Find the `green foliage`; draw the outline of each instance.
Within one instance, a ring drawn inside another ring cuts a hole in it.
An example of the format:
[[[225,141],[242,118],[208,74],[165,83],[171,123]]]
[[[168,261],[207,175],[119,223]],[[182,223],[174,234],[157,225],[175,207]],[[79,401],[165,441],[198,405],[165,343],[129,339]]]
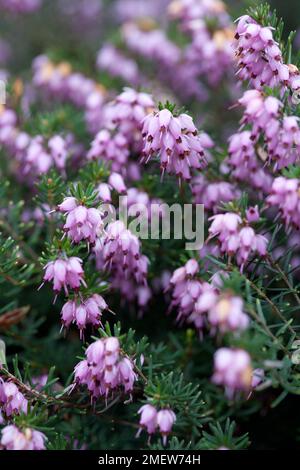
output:
[[[249,441],[248,434],[237,437],[234,436],[236,430],[236,426],[235,422],[231,422],[228,418],[222,427],[220,423],[210,424],[209,426],[210,432],[203,431],[203,436],[199,444],[199,448],[205,450],[212,450],[216,449],[225,448],[231,450],[242,450],[248,448],[250,443]]]

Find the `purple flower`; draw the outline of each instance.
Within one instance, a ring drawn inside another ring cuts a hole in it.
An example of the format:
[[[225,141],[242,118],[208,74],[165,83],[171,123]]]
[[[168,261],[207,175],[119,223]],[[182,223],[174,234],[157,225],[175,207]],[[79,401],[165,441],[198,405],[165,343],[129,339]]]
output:
[[[110,186],[106,183],[100,183],[98,187],[97,188],[98,195],[102,201],[106,203],[110,203],[111,201],[111,190]]]
[[[217,182],[208,182],[202,174],[198,175],[192,179],[191,184],[192,191],[194,198],[195,204],[204,204],[205,210],[212,211],[215,213],[219,210],[220,206],[220,202],[224,203],[232,201],[240,196],[240,191],[231,183],[225,181]]]
[[[236,393],[240,391],[248,393],[251,389],[253,373],[250,356],[247,352],[241,349],[219,348],[214,355],[214,373],[212,377],[212,380],[215,384],[224,386],[227,397],[232,399]]]
[[[191,259],[182,267],[175,270],[170,280],[170,286],[172,293],[172,301],[170,307],[178,310],[177,320],[192,323],[199,332],[201,336],[204,326],[208,328],[211,334],[224,333],[229,331],[236,332],[244,330],[248,327],[249,321],[247,314],[243,312],[243,301],[240,297],[234,296],[228,293],[221,293],[220,289],[224,286],[220,276],[226,278],[226,273],[217,273],[212,278],[210,283],[201,281],[195,277],[200,269],[195,259]]]
[[[299,180],[295,178],[291,178],[291,179],[282,176],[275,178],[272,187],[271,194],[267,197],[267,202],[269,206],[275,206],[279,207],[280,212],[286,226],[292,226],[298,229],[300,228],[300,214],[299,191]]]
[[[148,260],[145,256],[141,254],[141,249],[140,242],[137,237],[130,232],[130,230],[126,229],[122,221],[117,221],[109,224],[107,228],[106,233],[103,239],[103,246],[101,250],[101,255],[104,264],[104,268],[111,272],[113,276],[119,279],[133,279],[137,284],[146,285],[146,281],[148,268]]]
[[[263,27],[257,23],[249,15],[244,15],[238,21],[235,38],[236,38],[236,53],[238,64],[238,75],[241,80],[249,80],[256,89],[260,89],[266,86],[273,88],[277,86],[284,88],[289,84],[289,69],[287,65],[283,64],[282,54],[278,44],[274,41],[271,27]]]
[[[253,228],[244,224],[239,214],[229,212],[224,214],[218,214],[210,218],[212,222],[209,229],[210,238],[217,236],[221,246],[221,252],[230,256],[235,256],[238,264],[242,270],[251,253],[255,254],[256,253],[260,256],[265,256],[267,252],[268,239],[259,234],[256,234]]]
[[[157,414],[157,423],[159,430],[163,437],[163,444],[166,445],[167,439],[168,434],[171,432],[173,425],[176,420],[176,416],[174,412],[172,410],[168,409],[161,409]]]
[[[58,169],[64,169],[65,167],[67,157],[68,153],[67,143],[66,142],[61,136],[57,135],[56,135],[49,139],[48,144],[51,154],[54,160],[55,164]]]
[[[138,410],[138,414],[140,414],[140,419],[139,423],[140,425],[140,429],[138,434],[145,428],[148,434],[152,434],[155,433],[157,425],[157,411],[155,407],[153,405],[149,404],[145,404]]]
[[[97,208],[89,208],[80,203],[73,197],[67,197],[58,207],[59,210],[67,215],[66,222],[63,227],[68,236],[73,242],[78,243],[83,240],[87,241],[89,243],[94,244],[96,240],[101,234],[103,229],[102,214]]]
[[[83,331],[89,323],[90,324],[97,327],[101,326],[101,318],[103,310],[107,309],[108,307],[105,301],[101,296],[97,294],[93,294],[92,296],[85,299],[81,299],[78,301],[77,299],[71,300],[65,303],[62,309],[61,313],[61,317],[63,325],[67,328],[72,324],[70,323],[75,323],[80,331],[80,335],[82,338]]]
[[[257,222],[258,221],[260,217],[259,212],[257,204],[255,207],[249,207],[246,212],[246,217],[249,223],[253,222]]]
[[[137,377],[134,369],[134,365],[130,358],[121,353],[119,340],[114,337],[101,339],[96,341],[89,346],[86,351],[86,359],[77,364],[74,371],[75,375],[75,383],[79,384],[86,385],[93,399],[95,399],[100,396],[108,396],[108,394],[119,387],[123,387],[126,392],[131,392]]]
[[[87,159],[103,159],[108,162],[111,162],[111,166],[113,171],[118,172],[122,172],[126,166],[128,161],[129,155],[128,142],[124,135],[121,133],[112,130],[104,129],[98,132],[91,144],[91,147],[87,155]]]
[[[25,428],[22,432],[18,427],[14,425],[8,425],[2,429],[1,444],[6,450],[45,450],[45,446],[46,436],[39,431],[29,428]]]
[[[251,132],[247,130],[232,135],[229,140],[229,156],[226,162],[228,163],[231,168],[231,175],[238,181],[242,181],[250,184],[255,189],[259,191],[259,193],[267,193],[272,184],[272,177],[264,168],[256,155],[255,142],[251,136]]]
[[[127,190],[124,181],[123,177],[118,173],[111,173],[108,179],[108,182],[111,187],[120,194],[125,194]]]
[[[116,97],[115,100],[109,103],[105,106],[104,113],[106,125],[110,128],[115,128],[125,136],[130,144],[136,149],[135,143],[139,140],[141,140],[142,122],[145,117],[154,110],[154,102],[152,97],[150,94],[142,92],[138,92],[132,88],[126,87],[121,94]]]
[[[82,260],[77,257],[71,257],[69,258],[61,258],[54,261],[51,261],[44,266],[45,272],[43,280],[49,282],[53,281],[53,289],[57,294],[63,287],[67,296],[68,294],[68,287],[78,290],[81,284],[85,285],[84,277],[84,272],[82,266]]]
[[[5,382],[0,378],[0,404],[2,405],[2,409],[7,417],[14,415],[14,414],[27,413],[28,403],[26,399],[23,394],[19,391],[18,387],[12,382]]]
[[[159,154],[162,172],[166,171],[175,175],[180,179],[191,180],[191,169],[202,169],[205,165],[205,153],[206,143],[197,134],[197,130],[191,117],[183,113],[176,118],[168,109],[164,109],[153,114],[150,114],[144,119],[143,132],[145,143],[143,151],[144,158],[147,162],[154,155]]]
[[[239,331],[243,330],[247,328],[249,324],[249,319],[248,315],[243,312],[243,301],[240,297],[234,296],[221,296],[217,301],[213,307],[209,309],[208,315],[208,319],[210,326],[219,329],[219,331],[223,333],[229,331]]]
[[[139,423],[140,427],[137,436],[137,438],[144,428],[150,436],[158,430],[161,434],[163,438],[163,444],[166,445],[167,437],[170,433],[172,429],[173,425],[176,420],[176,416],[174,412],[170,409],[162,409],[158,411],[156,409],[153,405],[149,404],[145,404],[138,410],[138,414],[140,414],[140,419]]]

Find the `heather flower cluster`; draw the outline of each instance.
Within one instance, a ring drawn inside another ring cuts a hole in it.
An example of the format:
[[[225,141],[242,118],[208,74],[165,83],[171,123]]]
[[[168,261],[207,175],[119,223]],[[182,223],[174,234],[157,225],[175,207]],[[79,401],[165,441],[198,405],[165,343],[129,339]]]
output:
[[[106,233],[103,238],[99,241],[95,248],[96,260],[98,269],[102,269],[110,273],[111,277],[112,287],[119,289],[126,298],[131,299],[135,299],[135,290],[138,297],[143,292],[144,294],[140,300],[144,305],[143,297],[149,299],[149,291],[147,285],[147,281],[148,265],[149,261],[147,257],[141,253],[141,244],[137,237],[130,232],[121,220],[118,220],[109,224],[106,229]]]
[[[107,129],[103,129],[97,133],[94,139],[91,144],[91,148],[87,154],[88,159],[96,159],[101,157],[104,161],[111,162],[111,167],[114,172],[121,172],[125,170],[128,162],[129,155],[128,144],[125,136],[120,133],[116,133],[112,130]]]
[[[205,210],[215,213],[220,209],[220,205],[237,199],[239,198],[241,194],[239,190],[236,186],[229,182],[225,181],[207,181],[203,174],[194,177],[191,181],[191,187],[194,200],[196,204],[204,204]]]
[[[144,428],[150,436],[156,432],[159,431],[162,436],[163,440],[163,444],[166,445],[168,435],[171,433],[173,425],[176,420],[176,416],[174,412],[170,409],[161,409],[158,411],[153,405],[149,404],[145,404],[138,410],[138,414],[140,414],[140,422],[139,420],[140,428],[137,435],[139,435]]]
[[[101,319],[103,311],[107,309],[108,307],[103,297],[98,294],[93,294],[92,296],[85,299],[80,299],[68,300],[64,305],[61,312],[61,318],[63,326],[67,328],[73,323],[75,323],[80,331],[80,337],[83,337],[83,332],[87,324],[90,324],[95,327],[98,327],[102,325]]]
[[[250,355],[245,351],[241,349],[219,348],[214,355],[214,373],[212,377],[213,382],[218,385],[222,385],[225,389],[226,394],[231,400],[237,392],[242,392],[247,394],[263,380],[263,371],[256,369],[258,370],[253,371]]]
[[[80,288],[88,288],[84,279],[83,260],[78,257],[69,257],[65,256],[48,263],[44,266],[45,272],[43,281],[53,282],[53,289],[57,295],[64,288],[65,295],[69,296],[69,289],[75,290],[75,296],[67,301],[63,306],[61,312],[62,327],[69,328],[71,324],[75,324],[80,332],[80,338],[83,339],[85,329],[89,324],[93,327],[100,327],[102,324],[101,317],[104,310],[108,309],[108,305],[100,294],[94,293],[88,297],[81,294]],[[98,209],[91,207],[87,207],[75,198],[70,196],[65,198],[62,203],[58,205],[58,210],[67,215],[63,229],[73,243],[78,243],[83,240],[87,242],[88,248],[90,244],[95,245],[103,231],[102,214]]]
[[[275,178],[273,182],[270,194],[267,199],[267,203],[270,207],[274,207],[279,208],[281,216],[287,226],[291,226],[297,228],[295,229],[300,229],[300,210],[299,187],[299,180],[295,178],[287,178],[280,176]]]
[[[229,172],[236,181],[248,183],[250,186],[250,190],[253,188],[261,198],[270,190],[272,183],[272,177],[264,165],[264,162],[268,155],[262,148],[260,154],[263,161],[260,160],[256,153],[256,146],[249,130],[245,130],[232,135],[229,140],[228,155],[225,172]]]
[[[149,112],[153,110],[154,104],[152,97],[146,93],[139,93],[133,89],[129,88],[125,88],[123,92],[117,96],[115,100],[106,104],[103,109],[101,128],[92,142],[87,157],[89,159],[102,159],[107,162],[111,163],[111,167],[113,171],[126,175],[133,180],[140,179],[140,171],[135,162],[129,162],[129,157],[131,152],[138,153],[142,150],[142,124],[143,120]]]
[[[84,272],[82,266],[82,260],[77,257],[71,257],[69,258],[66,257],[57,259],[46,264],[44,268],[45,272],[43,280],[49,282],[53,282],[53,289],[55,293],[59,293],[63,288],[67,296],[68,294],[68,288],[78,290],[81,285],[85,285],[84,276]]]
[[[238,75],[241,80],[249,80],[255,89],[261,89],[265,86],[273,87],[280,86],[284,88],[289,84],[289,67],[283,63],[282,54],[278,44],[273,37],[272,28],[268,27],[263,27],[257,23],[254,19],[247,15],[243,15],[239,20],[237,25],[235,37],[236,41],[236,53],[238,64]]]
[[[27,413],[28,406],[28,402],[24,396],[19,390],[17,386],[13,382],[3,381],[0,377],[0,408],[1,412],[8,418],[16,414]]]
[[[16,112],[11,109],[0,107],[0,144],[14,160],[14,166],[13,170],[19,181],[32,185],[37,179],[37,177],[48,172],[52,168],[57,168],[60,172],[64,173],[68,158],[76,160],[82,151],[81,146],[76,145],[73,134],[69,133],[64,136],[57,134],[52,136],[47,142],[42,135],[37,135],[33,137],[18,127]]]
[[[143,130],[142,131],[145,143],[143,151],[144,159],[147,163],[152,156],[158,154],[160,158],[160,165],[163,175],[165,171],[176,175],[180,180],[185,180],[190,181],[192,176],[191,169],[201,170],[206,164],[205,151],[212,146],[212,141],[205,135],[199,135],[191,117],[186,114],[181,114],[177,117],[172,114],[168,109],[163,109],[153,114],[149,114],[144,120]]]
[[[221,253],[226,254],[230,257],[235,256],[237,264],[239,265],[242,271],[247,261],[250,261],[250,255],[254,256],[257,255],[261,257],[266,256],[267,252],[268,239],[264,236],[256,233],[254,229],[250,226],[251,222],[255,222],[259,220],[259,214],[257,210],[249,208],[246,214],[246,218],[244,222],[242,218],[239,214],[228,212],[224,214],[217,214],[211,217],[212,222],[209,228],[209,234],[210,238],[217,237],[220,244]]]
[[[239,102],[245,109],[243,117],[241,121],[242,125],[252,125],[252,127],[250,139],[253,141],[252,146],[258,141],[260,136],[263,135],[266,146],[266,160],[274,162],[275,169],[284,167],[297,162],[298,160],[300,136],[300,131],[297,116],[281,116],[281,112],[283,105],[277,98],[270,96],[266,97],[259,90],[247,90]],[[242,141],[246,141],[249,134],[244,130]],[[236,147],[236,143],[232,142],[232,148]],[[251,155],[247,155],[250,161]],[[250,150],[249,154],[255,152]]]
[[[0,445],[6,450],[21,451],[30,450],[45,450],[45,446],[46,436],[39,431],[29,428],[22,430],[14,425],[8,425],[2,429]]]
[[[207,327],[212,335],[217,333],[236,332],[244,330],[249,326],[249,317],[243,310],[243,300],[239,297],[225,292],[221,293],[220,284],[222,288],[222,272],[218,278],[214,276],[210,283],[199,280],[199,265],[195,259],[190,259],[184,266],[177,269],[173,274],[170,280],[170,287],[172,291],[172,301],[170,307],[174,308],[178,311],[177,320],[183,322],[192,323],[202,336],[203,329]]]
[[[121,387],[125,393],[131,392],[137,377],[132,360],[121,352],[118,338],[112,337],[101,339],[91,344],[86,351],[86,358],[77,364],[74,370],[75,384],[86,385],[93,401],[102,396],[107,397]]]
[[[67,233],[69,238],[76,244],[85,239],[88,243],[93,244],[96,242],[96,238],[100,236],[103,228],[101,213],[98,209],[92,207],[90,208],[85,206],[77,201],[75,197],[67,197],[58,207],[59,211],[67,215],[63,229]]]

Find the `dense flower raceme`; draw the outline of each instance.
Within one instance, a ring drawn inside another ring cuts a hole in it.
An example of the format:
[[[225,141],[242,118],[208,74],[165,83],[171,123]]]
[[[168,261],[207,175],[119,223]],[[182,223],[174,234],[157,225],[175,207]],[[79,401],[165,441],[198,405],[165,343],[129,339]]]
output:
[[[227,348],[223,347],[223,348],[218,349],[214,355],[214,373],[212,377],[212,380],[215,384],[224,386],[227,397],[231,400],[239,391],[247,394],[263,380],[264,372],[260,369],[253,370],[250,354],[244,350]]]
[[[230,138],[228,152],[228,157],[223,165],[224,173],[229,174],[236,180],[245,182],[249,184],[252,189],[259,191],[255,194],[261,195],[266,194],[270,191],[273,179],[271,175],[263,165],[256,154],[255,142],[251,136],[251,132],[247,130],[234,134]]]
[[[147,257],[141,254],[141,244],[137,237],[134,235],[127,229],[122,221],[117,221],[109,224],[103,239],[103,246],[102,253],[104,264],[104,268],[125,279],[132,278],[139,284],[145,285],[147,276],[148,265],[148,261]]]
[[[206,164],[206,149],[212,147],[212,142],[206,134],[199,135],[191,117],[186,114],[180,114],[177,118],[168,109],[164,109],[153,114],[150,114],[144,119],[143,132],[145,143],[143,151],[144,159],[147,162],[153,155],[159,155],[162,172],[166,171],[176,175],[181,181],[181,179],[190,181],[192,176],[191,169],[201,170]]]
[[[59,211],[67,215],[66,222],[63,228],[73,242],[78,243],[83,240],[85,240],[89,243],[93,244],[96,242],[96,238],[100,236],[103,229],[102,214],[100,210],[93,207],[89,208],[77,201],[75,197],[66,197],[62,203],[58,207]]]
[[[23,431],[13,424],[4,427],[1,432],[1,439],[0,443],[2,447],[6,450],[16,450],[14,451],[23,450],[45,450],[46,436],[39,431],[29,428],[25,428]]]
[[[191,259],[183,267],[176,269],[170,280],[170,287],[172,290],[172,297],[171,308],[176,308],[178,311],[177,320],[192,323],[201,333],[205,325],[213,335],[218,331],[222,333],[230,331],[241,331],[247,328],[249,324],[249,319],[246,313],[243,312],[243,302],[240,297],[225,293],[221,293],[219,288],[221,279],[218,279],[214,276],[211,283],[200,281],[197,277],[199,270],[199,266],[196,260]]]
[[[248,212],[245,221],[243,221],[240,215],[235,213],[228,212],[224,214],[216,214],[211,219],[212,221],[209,230],[210,238],[217,236],[219,243],[220,241],[221,252],[230,256],[235,256],[237,262],[242,271],[245,264],[251,255],[265,256],[267,253],[267,246],[268,242],[267,238],[260,234],[256,234],[253,228],[248,224],[253,221],[252,214]]]
[[[13,415],[23,413],[27,413],[28,406],[28,402],[24,396],[19,390],[17,386],[12,382],[4,381],[0,378],[0,410],[4,413],[6,417],[10,417]]]
[[[82,260],[77,257],[65,257],[59,258],[54,261],[48,262],[44,268],[45,272],[43,280],[49,282],[53,282],[53,290],[57,293],[63,288],[67,296],[68,294],[68,288],[78,290],[82,284],[85,285],[84,276],[84,272],[82,266]]]
[[[75,384],[86,385],[93,399],[103,396],[107,397],[112,392],[123,388],[126,393],[132,391],[134,383],[137,378],[132,360],[121,352],[119,340],[115,337],[108,337],[110,338],[100,339],[90,345],[86,351],[86,358],[77,364],[74,371],[75,377]]]
[[[250,80],[252,85],[257,89],[261,89],[265,86],[273,87],[280,86],[284,88],[289,84],[289,69],[287,65],[283,63],[282,54],[278,44],[274,40],[271,27],[263,27],[257,23],[254,19],[247,15],[243,15],[238,22],[236,32],[236,52],[238,64],[238,75],[241,80]]]
[[[140,414],[140,422],[139,420],[140,427],[137,435],[139,435],[144,428],[150,436],[158,430],[161,434],[163,438],[163,444],[166,445],[167,441],[167,436],[169,435],[176,420],[176,416],[174,412],[170,409],[166,408],[158,411],[153,405],[149,404],[145,404],[138,410],[138,414]]]
[[[299,161],[300,141],[300,130],[297,116],[281,116],[283,105],[277,98],[271,96],[265,97],[260,91],[254,90],[247,90],[238,102],[245,108],[244,115],[242,119],[242,125],[252,124],[251,139],[256,143],[262,134],[265,140],[267,155],[267,160],[275,162],[275,168],[280,168]]]
[[[279,207],[280,212],[283,219],[286,225],[294,227],[298,229],[300,228],[300,198],[299,193],[300,187],[300,183],[299,179],[293,178],[287,178],[280,176],[274,180],[272,187],[271,194],[268,196],[267,201],[268,205],[271,206]]]
[[[64,305],[61,312],[61,318],[63,326],[67,328],[73,323],[75,323],[80,331],[80,336],[83,337],[83,332],[87,325],[89,324],[95,327],[98,327],[102,325],[101,320],[102,314],[108,307],[103,297],[97,294],[94,294],[89,297],[84,299],[80,297],[73,300],[67,301]]]
[[[41,134],[32,137],[27,133],[18,128],[16,114],[13,110],[4,108],[0,110],[0,143],[9,153],[14,159],[15,163],[13,170],[18,178],[22,181],[32,184],[36,179],[40,175],[48,172],[51,167],[56,167],[59,171],[64,172],[67,158],[72,158],[77,159],[80,155],[82,150],[81,146],[75,143],[73,135],[69,134],[65,136],[57,135],[53,135],[47,142]]]
[[[147,284],[147,279],[148,265],[149,261],[147,257],[141,254],[141,244],[137,237],[127,229],[122,221],[118,220],[109,224],[103,237],[97,241],[94,249],[94,253],[96,258],[96,265],[99,270],[103,270],[110,273],[111,287],[121,292],[123,298],[130,302],[137,301],[139,306],[143,311],[151,297],[151,292]]]

